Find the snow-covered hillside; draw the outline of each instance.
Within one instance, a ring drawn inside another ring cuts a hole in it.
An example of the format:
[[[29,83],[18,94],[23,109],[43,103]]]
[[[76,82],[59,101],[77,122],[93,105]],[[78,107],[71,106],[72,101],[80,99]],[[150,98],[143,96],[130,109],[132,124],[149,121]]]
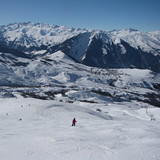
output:
[[[121,39],[127,42],[133,47],[138,49],[139,48],[146,52],[151,52],[156,55],[160,55],[160,32],[143,32],[136,30],[131,29],[129,30],[123,30],[115,31],[111,32],[112,38],[115,41],[113,42],[119,44]]]
[[[48,55],[42,57],[38,57],[34,59],[29,59],[25,57],[18,57],[12,54],[8,53],[0,53],[0,71],[1,79],[0,77],[1,93],[3,98],[3,92],[14,92],[14,89],[3,88],[3,86],[18,86],[22,87],[21,94],[29,94],[29,92],[32,92],[32,87],[36,86],[35,92],[37,90],[34,94],[40,94],[37,92],[44,93],[44,98],[48,96],[44,92],[42,86],[53,86],[45,92],[51,92],[51,99],[54,98],[54,93],[58,92],[64,92],[64,94],[74,90],[74,94],[77,94],[77,100],[90,100],[97,95],[101,96],[97,100],[98,101],[109,99],[112,101],[118,101],[133,100],[146,101],[146,102],[159,107],[159,99],[157,99],[159,95],[160,75],[159,73],[155,73],[149,70],[129,69],[104,69],[93,67],[88,67],[82,64],[76,62],[71,58],[66,55],[60,51],[56,51],[58,52]],[[73,100],[72,93],[67,96],[65,94],[65,98],[69,101]],[[28,92],[23,92],[23,87],[28,87]],[[78,96],[81,92],[84,92],[84,97]],[[91,92],[92,94],[86,95],[86,92]],[[58,86],[58,88],[54,88],[54,86]],[[104,96],[102,100],[101,95]],[[29,89],[31,86],[31,91]]]
[[[97,160],[136,160],[159,160],[160,154],[160,129],[159,125],[160,121],[160,109],[146,104],[135,101],[127,102],[115,102],[107,101],[104,103],[92,103],[76,101],[72,103],[67,103],[64,97],[60,94],[57,95],[55,100],[40,100],[32,98],[23,98],[17,93],[13,93],[17,98],[0,98],[0,126],[1,130],[0,135],[0,156],[2,160],[36,160],[34,159],[43,160]],[[75,90],[66,94],[72,94],[74,98],[87,96],[89,92],[82,92],[77,95]],[[71,122],[74,117],[76,117],[77,123],[75,127],[71,127]],[[97,99],[95,98],[92,97],[92,101]]]
[[[95,67],[91,67],[78,63],[61,51],[59,50],[51,54],[47,54],[31,58],[24,54],[20,57],[15,50],[8,50],[0,53],[0,147],[0,156],[2,160],[57,160],[110,160],[143,160],[158,160],[160,156],[160,136],[159,138],[160,129],[159,125],[160,119],[160,74],[146,69],[104,69]],[[71,122],[74,117],[78,120],[75,127],[71,127]]]

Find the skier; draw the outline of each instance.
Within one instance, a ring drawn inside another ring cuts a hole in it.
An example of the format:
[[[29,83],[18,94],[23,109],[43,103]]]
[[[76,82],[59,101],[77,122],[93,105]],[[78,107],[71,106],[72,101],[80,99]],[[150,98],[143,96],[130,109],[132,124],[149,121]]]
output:
[[[72,121],[72,126],[75,126],[76,122],[77,122],[75,117]]]

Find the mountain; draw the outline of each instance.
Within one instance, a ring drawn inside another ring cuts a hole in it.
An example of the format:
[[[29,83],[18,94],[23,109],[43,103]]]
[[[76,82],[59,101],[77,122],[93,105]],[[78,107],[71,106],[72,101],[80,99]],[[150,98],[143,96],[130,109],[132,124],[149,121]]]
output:
[[[131,68],[148,69],[152,70],[156,72],[160,72],[160,31],[152,32],[142,32],[134,29],[124,30],[102,31],[95,30],[79,29],[70,28],[62,26],[41,24],[39,23],[28,23],[15,23],[0,27],[0,44],[6,47],[17,50],[21,52],[24,52],[33,57],[40,55],[44,55],[51,54],[58,51],[61,51],[75,60],[83,64],[94,67],[107,68]]]
[[[106,32],[104,31],[82,30],[53,25],[26,23],[17,23],[0,27],[0,75],[0,86],[36,87],[47,86],[58,86],[58,92],[68,92],[69,89],[72,93],[73,88],[79,92],[86,92],[86,89],[93,94],[97,94],[101,96],[107,96],[112,101],[125,101],[136,100],[145,102],[159,107],[159,93],[160,85],[159,81],[160,61],[159,56],[160,58],[159,32],[144,33],[133,29],[128,30],[110,31]],[[50,98],[54,98],[54,93],[51,92]],[[119,95],[120,90],[126,94]],[[72,101],[72,98],[68,98],[68,101]],[[36,95],[38,97],[42,96]]]
[[[129,69],[104,69],[95,67],[91,67],[78,63],[68,56],[60,51],[55,52],[55,53],[39,57],[34,58],[28,58],[27,55],[22,57],[11,53],[0,53],[0,86],[1,96],[6,95],[5,93],[11,93],[8,95],[14,95],[15,92],[18,92],[24,96],[35,97],[42,99],[54,99],[56,94],[63,94],[65,101],[85,101],[97,103],[101,102],[112,101],[121,102],[134,100],[143,102],[148,103],[155,106],[160,107],[160,101],[159,96],[160,84],[159,82],[160,74],[153,72],[149,70]],[[76,93],[77,97],[73,97]],[[93,97],[97,97],[94,101]],[[79,97],[80,94],[84,95]]]
[[[159,53],[159,32],[144,33],[136,30],[102,31],[86,30],[76,29],[53,25],[26,23],[18,23],[0,27],[0,125],[1,129],[0,138],[0,157],[6,160],[36,160],[52,159],[57,160],[67,159],[74,160],[84,160],[93,159],[104,160],[108,159],[117,160],[154,160],[158,160],[160,156],[159,148],[160,144],[160,122],[160,92]],[[71,123],[74,116],[77,121],[76,126],[72,127]]]
[[[72,28],[68,28],[64,26],[50,25],[43,24],[37,23],[33,23],[27,22],[29,23],[18,23],[10,24],[5,26],[1,26],[0,29],[0,40],[2,44],[5,44],[11,48],[17,49],[22,51],[29,52],[33,51],[42,46],[51,46],[59,44],[68,39],[79,34],[80,32],[84,32],[81,30]]]

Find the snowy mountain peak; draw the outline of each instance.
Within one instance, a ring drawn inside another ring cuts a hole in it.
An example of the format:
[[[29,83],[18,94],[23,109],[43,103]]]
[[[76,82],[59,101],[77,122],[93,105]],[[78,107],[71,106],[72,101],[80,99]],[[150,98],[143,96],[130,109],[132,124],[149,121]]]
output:
[[[0,39],[4,38],[8,45],[12,44],[12,46],[18,46],[16,45],[21,46],[29,48],[29,47],[45,45],[48,46],[48,45],[53,46],[62,43],[66,40],[76,36],[79,34],[83,33],[88,32],[92,33],[92,38],[94,34],[97,37],[104,39],[104,41],[108,41],[108,39],[111,39],[115,44],[119,43],[121,39],[125,41],[131,45],[132,47],[139,48],[139,47],[144,51],[151,52],[154,54],[159,54],[160,52],[160,31],[154,32],[143,32],[133,29],[126,29],[110,31],[92,30],[88,30],[71,28],[63,26],[45,24],[41,23],[34,23],[28,22],[26,23],[15,23],[4,26],[0,26]]]
[[[70,38],[77,35],[82,32],[86,32],[83,30],[81,30],[67,27],[63,26],[52,25],[37,23],[33,23],[30,22],[26,23],[18,23],[10,24],[6,26],[2,26],[0,27],[0,31],[7,43],[9,45],[14,43],[15,46],[17,46],[17,42],[19,46],[24,46],[28,48],[32,46],[36,46],[35,47],[43,45],[56,45],[60,43],[61,43],[69,38]],[[27,39],[28,44],[24,43],[24,41],[22,37],[26,37],[24,38]]]
[[[160,55],[160,32],[143,32],[136,30],[121,30],[117,31],[114,31],[111,33],[112,37],[113,41],[114,39],[115,44],[119,43],[119,40],[123,40],[124,41],[131,45],[133,47],[138,49],[139,48],[146,52],[150,52],[156,55]]]
[[[160,72],[160,31],[154,32],[143,32],[133,29],[126,29],[109,31],[93,30],[79,29],[71,28],[63,26],[51,25],[39,23],[33,23],[29,22],[27,23],[17,23],[11,24],[4,26],[0,26],[0,45],[3,45],[9,48],[15,49],[19,51],[27,53],[30,55],[36,55],[51,54],[58,51],[61,51],[69,56],[73,58],[77,61],[87,65],[105,68],[124,68],[132,66],[136,68],[149,69]]]

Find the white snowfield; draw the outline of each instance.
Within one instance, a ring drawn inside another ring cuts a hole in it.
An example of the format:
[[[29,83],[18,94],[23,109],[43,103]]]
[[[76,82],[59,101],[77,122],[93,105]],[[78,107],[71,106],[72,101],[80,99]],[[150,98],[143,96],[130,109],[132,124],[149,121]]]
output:
[[[3,160],[76,160],[160,160],[160,109],[154,107],[146,106],[146,104],[134,102],[130,103],[126,102],[127,103],[97,104],[90,104],[82,102],[76,102],[72,104],[62,102],[47,100],[38,100],[30,98],[24,98],[18,95],[17,98],[4,99],[0,99],[0,159]],[[71,127],[71,122],[74,117],[77,119],[77,123],[75,127]],[[155,120],[151,122],[151,115],[154,116]],[[101,112],[97,112],[97,108],[101,110]]]

